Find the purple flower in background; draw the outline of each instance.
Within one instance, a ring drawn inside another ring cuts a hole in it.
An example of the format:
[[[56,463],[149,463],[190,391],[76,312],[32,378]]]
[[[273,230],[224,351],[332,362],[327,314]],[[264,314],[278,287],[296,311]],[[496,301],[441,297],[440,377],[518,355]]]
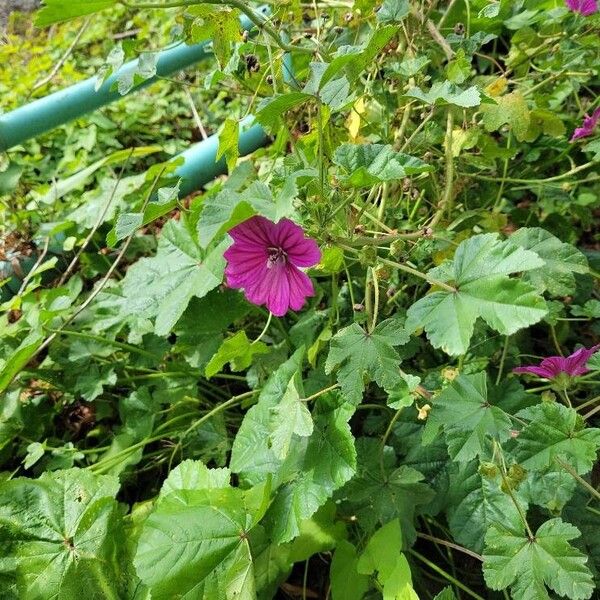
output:
[[[600,107],[595,109],[591,116],[585,116],[581,127],[575,129],[571,141],[574,141],[581,138],[588,137],[593,134],[596,126],[600,120]]]
[[[571,377],[581,376],[589,371],[586,365],[591,356],[600,348],[600,344],[588,349],[583,347],[567,357],[554,356],[546,358],[538,365],[531,365],[512,369],[516,373],[526,373],[531,374],[548,379],[553,379],[564,373]]]
[[[225,272],[227,283],[230,287],[243,289],[248,300],[257,305],[264,305],[276,316],[283,316],[289,309],[298,310],[304,305],[306,297],[315,295],[312,281],[300,268],[311,267],[320,261],[321,254],[317,244],[312,238],[305,238],[303,229],[289,219],[283,219],[277,223],[260,216],[254,216],[233,228],[229,233],[235,243],[223,254],[228,262]]]
[[[580,13],[584,16],[588,16],[597,12],[598,8],[597,0],[565,0],[566,5],[571,11]]]

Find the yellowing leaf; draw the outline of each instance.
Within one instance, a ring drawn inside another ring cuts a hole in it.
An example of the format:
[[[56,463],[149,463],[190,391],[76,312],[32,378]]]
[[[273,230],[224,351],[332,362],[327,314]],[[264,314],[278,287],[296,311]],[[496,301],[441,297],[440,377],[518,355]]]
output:
[[[506,124],[510,126],[517,140],[522,141],[526,138],[530,125],[531,117],[526,100],[520,92],[516,91],[497,98],[497,105],[487,104],[482,106],[481,110],[483,114],[483,123],[487,131],[496,131]]]
[[[352,141],[356,141],[359,135],[361,123],[361,116],[365,111],[365,105],[364,100],[362,97],[356,100],[350,113],[347,120],[347,125],[350,137]]]

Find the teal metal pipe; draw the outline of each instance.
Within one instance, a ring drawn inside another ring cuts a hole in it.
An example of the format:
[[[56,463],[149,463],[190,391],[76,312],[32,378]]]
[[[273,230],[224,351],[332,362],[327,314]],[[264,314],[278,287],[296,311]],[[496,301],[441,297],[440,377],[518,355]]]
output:
[[[175,175],[181,178],[180,191],[180,197],[184,197],[194,191],[199,189],[214,178],[227,172],[226,162],[224,157],[217,161],[216,159],[219,143],[218,135],[213,135],[194,145],[171,160],[183,158],[185,162],[175,170]],[[268,137],[266,133],[260,125],[254,123],[254,117],[249,116],[240,123],[240,133],[238,145],[240,156],[246,156],[267,143]]]
[[[96,90],[97,78],[93,77],[39,99],[0,116],[0,152],[5,151],[29,139],[46,132],[58,126],[123,97],[116,89],[116,82],[122,77],[135,72],[138,65],[138,59],[127,63],[114,73]],[[154,83],[157,79],[170,75],[212,55],[210,48],[210,41],[206,41],[195,45],[178,44],[161,52],[156,62],[156,75],[133,87],[129,93],[137,91]],[[242,29],[249,30],[254,26],[250,20],[242,14],[240,21]],[[264,14],[268,14],[269,8],[265,6],[258,9]]]
[[[216,160],[219,143],[218,135],[213,135],[194,145],[171,159],[173,161],[183,158],[185,162],[176,169],[175,175],[181,179],[179,195],[181,199],[194,191],[199,189],[218,176],[227,173],[227,168],[225,159]],[[24,278],[34,266],[37,258],[37,252],[31,256],[25,257],[16,255],[10,260],[0,261],[0,280],[9,279],[7,283],[0,288],[0,302],[6,301],[18,292]],[[268,137],[260,125],[254,123],[254,118],[250,116],[241,122],[238,147],[241,157],[250,154],[267,143]],[[69,261],[63,256],[62,245],[64,238],[64,233],[60,233],[53,239],[48,255],[58,256],[59,260],[55,271],[47,272],[46,276],[50,278],[65,269]]]
[[[118,99],[122,97],[114,87],[119,78],[134,73],[139,62],[135,60],[127,63],[114,73],[96,90],[97,78],[93,77],[39,99],[0,116],[0,151],[4,151],[23,142]],[[130,91],[136,91],[153,83],[160,77],[165,77],[211,55],[206,42],[195,45],[190,46],[180,44],[161,52],[156,64],[156,76],[142,82]]]

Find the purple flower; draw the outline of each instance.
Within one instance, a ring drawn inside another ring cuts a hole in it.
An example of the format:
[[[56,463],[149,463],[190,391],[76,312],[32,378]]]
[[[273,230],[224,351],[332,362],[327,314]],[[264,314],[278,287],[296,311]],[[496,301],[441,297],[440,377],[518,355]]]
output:
[[[553,379],[564,373],[571,377],[581,376],[589,371],[586,365],[591,356],[600,348],[600,344],[588,349],[583,347],[579,349],[567,357],[554,356],[546,358],[538,365],[531,365],[512,369],[516,373],[527,373],[548,379]]]
[[[571,141],[574,141],[581,138],[588,137],[592,135],[597,124],[600,120],[600,107],[595,109],[591,116],[585,116],[581,127],[575,129]]]
[[[235,243],[223,254],[228,262],[225,272],[228,285],[233,288],[242,288],[248,300],[257,305],[265,305],[276,316],[283,316],[289,309],[298,310],[304,305],[306,297],[315,295],[312,281],[299,267],[311,267],[320,261],[321,254],[315,240],[305,237],[303,229],[289,219],[283,219],[277,223],[260,216],[254,216],[233,228],[229,233]]]
[[[588,16],[598,11],[598,7],[597,0],[565,0],[566,5],[571,11],[580,13],[584,16]]]

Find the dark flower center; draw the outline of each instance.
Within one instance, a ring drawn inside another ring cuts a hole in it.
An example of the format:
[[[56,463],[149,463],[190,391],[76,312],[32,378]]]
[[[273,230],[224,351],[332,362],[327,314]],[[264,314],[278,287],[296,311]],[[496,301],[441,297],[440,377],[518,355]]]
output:
[[[276,247],[268,247],[268,255],[267,268],[271,268],[278,265],[281,266],[286,264],[287,260],[287,254],[282,248]]]

